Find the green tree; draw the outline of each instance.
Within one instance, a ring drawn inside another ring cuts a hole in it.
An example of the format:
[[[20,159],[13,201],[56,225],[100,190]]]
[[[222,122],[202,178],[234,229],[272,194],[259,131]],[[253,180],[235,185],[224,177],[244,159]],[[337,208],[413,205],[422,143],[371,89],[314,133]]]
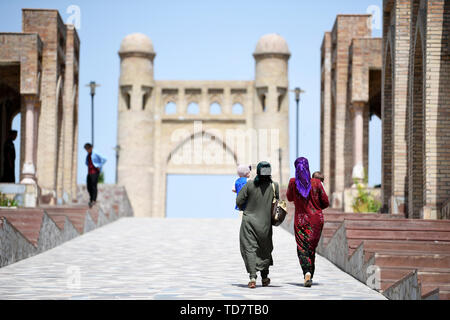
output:
[[[365,212],[378,212],[381,207],[381,203],[375,199],[373,195],[368,191],[367,187],[368,179],[366,171],[364,173],[364,183],[358,182],[355,178],[354,182],[357,187],[358,194],[353,201],[352,205],[354,212],[360,213]]]
[[[104,175],[104,171],[101,171],[99,175],[98,183],[103,184],[104,184],[104,179],[105,179]]]
[[[0,194],[0,207],[17,207],[18,205],[17,201],[13,199],[9,199],[5,194],[1,193]]]

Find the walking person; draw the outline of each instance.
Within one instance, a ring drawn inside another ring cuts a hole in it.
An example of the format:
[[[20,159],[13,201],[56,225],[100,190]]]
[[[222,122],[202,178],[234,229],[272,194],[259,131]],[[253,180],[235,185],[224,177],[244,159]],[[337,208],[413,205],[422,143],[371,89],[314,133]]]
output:
[[[87,183],[87,189],[89,193],[90,198],[89,205],[90,209],[96,202],[97,196],[97,186],[100,173],[102,168],[104,164],[107,160],[94,150],[92,144],[86,143],[84,146],[85,150],[87,151],[86,164],[88,168]]]
[[[309,168],[308,160],[303,157],[295,159],[295,178],[290,179],[286,195],[288,200],[295,203],[295,213],[294,228],[297,247],[297,253],[304,277],[304,283],[305,287],[311,287],[315,268],[315,251],[320,239],[324,222],[322,210],[329,206],[329,200],[320,180],[315,178],[311,178]]]
[[[271,283],[268,277],[269,271],[269,266],[273,265],[272,253],[273,249],[272,235],[271,212],[272,201],[274,196],[274,189],[277,197],[279,197],[279,187],[277,183],[274,183],[274,188],[272,188],[271,167],[268,162],[262,161],[257,166],[257,174],[254,180],[248,180],[239,192],[236,201],[237,206],[243,211],[243,215],[240,230],[240,251],[245,264],[246,269],[249,274],[250,280],[247,287],[252,288],[256,287],[257,272],[260,272],[262,280],[262,286],[267,286]]]
[[[15,183],[15,164],[16,154],[15,150],[14,141],[17,137],[17,130],[9,130],[8,135],[3,147],[3,155],[4,159],[3,162],[3,176],[1,181],[7,183]]]

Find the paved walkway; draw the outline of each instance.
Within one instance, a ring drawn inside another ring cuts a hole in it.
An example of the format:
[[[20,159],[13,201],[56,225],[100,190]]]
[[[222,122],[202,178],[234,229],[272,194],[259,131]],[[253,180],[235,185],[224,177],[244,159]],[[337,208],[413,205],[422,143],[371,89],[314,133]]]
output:
[[[300,268],[297,260],[294,238],[282,228],[274,228],[274,263],[270,275],[273,283],[268,287],[261,287],[259,277],[257,289],[247,289],[248,278],[240,255],[238,242],[239,220],[123,218],[115,222],[90,232],[43,253],[0,269],[0,299],[385,299],[382,295],[345,273],[320,256],[316,257],[316,273],[313,286],[309,288],[303,287]]]

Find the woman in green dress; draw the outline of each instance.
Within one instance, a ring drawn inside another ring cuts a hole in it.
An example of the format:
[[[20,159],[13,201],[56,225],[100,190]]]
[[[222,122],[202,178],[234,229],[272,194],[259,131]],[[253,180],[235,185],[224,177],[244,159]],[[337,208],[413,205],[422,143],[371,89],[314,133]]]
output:
[[[272,254],[273,247],[272,238],[271,209],[274,192],[272,187],[271,170],[271,165],[267,162],[263,161],[258,164],[257,169],[257,175],[254,180],[249,180],[240,191],[235,202],[239,208],[245,207],[243,214],[240,232],[240,251],[245,264],[246,269],[250,277],[249,288],[256,288],[257,271],[261,272],[262,282],[262,286],[268,286],[271,280],[268,278],[269,270],[269,266],[273,265]],[[279,199],[279,187],[277,183],[274,183],[275,191],[275,196]]]

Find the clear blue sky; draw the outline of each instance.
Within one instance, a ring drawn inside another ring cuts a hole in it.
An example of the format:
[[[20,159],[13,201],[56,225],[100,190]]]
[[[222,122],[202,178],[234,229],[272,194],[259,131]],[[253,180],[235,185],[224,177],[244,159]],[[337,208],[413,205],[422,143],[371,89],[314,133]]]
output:
[[[0,31],[11,32],[21,31],[21,8],[47,8],[58,9],[65,23],[71,14],[66,11],[70,5],[78,5],[81,11],[79,34],[81,40],[79,116],[79,156],[78,183],[85,183],[86,168],[84,164],[85,153],[82,146],[90,140],[90,100],[89,89],[83,86],[93,80],[101,84],[95,98],[95,147],[109,159],[105,167],[106,183],[115,183],[115,156],[117,113],[119,63],[118,50],[122,39],[129,33],[143,32],[152,39],[157,55],[155,59],[155,79],[210,80],[251,80],[254,76],[254,62],[252,54],[258,40],[263,34],[277,32],[287,40],[292,55],[289,61],[289,79],[291,88],[301,86],[306,92],[302,97],[299,117],[300,155],[308,157],[312,171],[320,169],[320,47],[324,32],[331,30],[337,13],[353,14],[365,13],[370,6],[382,7],[382,0],[323,0],[309,1],[291,0],[269,1],[265,0],[191,1],[172,0],[156,1],[131,0],[125,1],[100,0],[90,1],[60,0],[18,1],[0,1]],[[208,216],[229,217],[232,213],[234,195],[230,192],[235,176],[168,176],[168,216]],[[375,116],[370,125],[369,185],[378,184],[381,180],[381,122]],[[290,131],[291,161],[294,162],[295,138],[295,99],[290,95]],[[200,193],[204,202],[198,210],[193,209]],[[372,36],[381,37],[381,29],[374,28]],[[186,190],[197,190],[192,195]],[[215,187],[203,187],[211,184]]]

